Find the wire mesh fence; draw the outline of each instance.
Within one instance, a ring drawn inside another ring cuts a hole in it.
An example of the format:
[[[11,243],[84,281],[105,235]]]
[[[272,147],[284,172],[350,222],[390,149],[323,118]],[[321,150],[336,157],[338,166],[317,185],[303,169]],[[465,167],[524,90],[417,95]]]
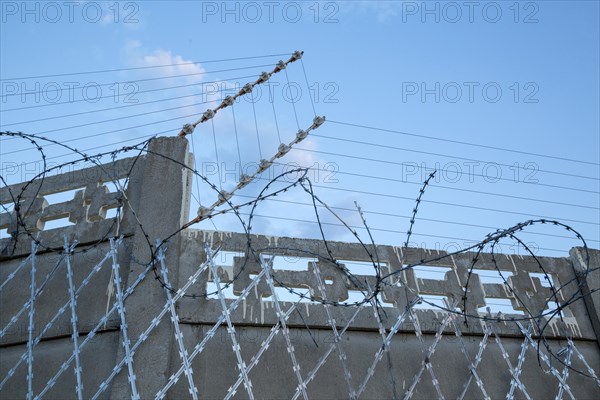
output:
[[[116,159],[119,152],[111,152],[109,164],[87,155],[94,167],[2,187],[0,226],[11,234],[1,240],[0,297],[0,393],[3,398],[495,398],[596,398],[600,390],[597,311],[599,251],[589,249],[577,231],[557,221],[531,220],[491,234],[473,246],[453,252],[413,248],[405,246],[377,246],[345,225],[357,240],[352,243],[333,242],[324,235],[320,240],[262,236],[251,233],[256,204],[293,189],[311,194],[317,224],[321,224],[320,208],[337,215],[317,196],[309,179],[298,170],[295,179],[282,182],[275,178],[247,204],[232,204],[231,196],[215,187],[218,197],[215,207],[200,210],[197,218],[204,219],[231,212],[239,218],[245,234],[191,230],[187,213],[191,175],[198,173],[190,165],[186,139],[165,137],[122,150],[137,153],[136,157]],[[499,255],[493,246],[503,237],[519,241],[519,232],[535,224],[559,226],[582,240],[582,247],[572,249],[570,258]],[[67,226],[47,229],[44,223],[67,219]],[[68,193],[71,198],[48,202],[55,193]],[[415,206],[409,233],[414,223],[425,184]],[[368,233],[368,226],[358,206],[357,211]],[[241,218],[245,206],[250,217]]]

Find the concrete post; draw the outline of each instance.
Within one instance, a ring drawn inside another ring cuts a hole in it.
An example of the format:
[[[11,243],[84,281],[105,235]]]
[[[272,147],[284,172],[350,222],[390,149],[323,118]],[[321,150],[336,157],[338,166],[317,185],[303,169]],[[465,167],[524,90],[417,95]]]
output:
[[[583,299],[593,327],[599,345],[600,347],[600,291],[597,290],[590,294],[590,288],[600,288],[600,250],[587,249],[590,257],[588,266],[586,263],[586,253],[583,247],[577,247],[570,250],[570,257],[578,280],[582,287],[582,291]]]
[[[140,185],[129,192],[137,191],[139,195],[132,199],[132,207],[138,220],[127,222],[137,224],[126,281],[131,282],[142,272],[146,264],[151,261],[151,251],[148,243],[155,245],[157,239],[163,240],[176,231],[186,222],[191,183],[191,173],[181,165],[188,165],[188,140],[178,137],[157,138],[150,143],[148,153],[144,161],[139,165],[135,185]],[[141,399],[153,398],[155,394],[168,380],[174,334],[172,323],[167,315],[135,353],[133,360],[134,371],[137,377],[137,388]],[[166,299],[164,290],[151,272],[125,303],[129,335],[132,345],[138,340],[139,336],[150,324],[152,320],[165,303]],[[180,245],[180,238],[178,234],[167,242],[166,263],[169,269],[169,280],[173,285],[177,285]],[[129,398],[131,391],[127,373],[127,368],[123,368],[113,383],[111,398],[118,399]],[[125,353],[121,344],[117,357],[117,363],[124,357]],[[132,212],[128,216],[133,217]]]

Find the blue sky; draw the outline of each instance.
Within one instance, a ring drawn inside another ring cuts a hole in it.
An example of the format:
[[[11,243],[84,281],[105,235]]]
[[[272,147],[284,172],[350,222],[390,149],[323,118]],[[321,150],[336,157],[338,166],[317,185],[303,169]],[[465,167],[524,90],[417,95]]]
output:
[[[299,62],[274,79],[272,104],[266,95],[255,103],[263,156],[274,154],[280,141],[290,141],[299,125],[304,128],[312,123],[311,92],[317,113],[329,119],[310,139],[291,151],[282,162],[322,169],[311,173],[319,196],[352,225],[361,225],[353,201],[360,203],[377,243],[402,244],[416,196],[427,171],[438,168],[438,178],[426,192],[414,230],[413,245],[451,249],[482,239],[487,232],[542,215],[565,222],[582,233],[592,247],[600,247],[599,5],[597,1],[481,2],[194,2],[190,1],[74,2],[71,9],[62,2],[1,2],[1,129],[43,134],[82,149],[104,146],[101,150],[117,148],[153,134],[176,135],[183,123],[194,121],[221,93],[205,93],[220,87],[242,85],[296,50],[302,50],[308,85]],[[210,173],[218,155],[225,168],[235,170],[238,158],[233,131],[237,127],[244,166],[260,160],[251,102],[243,100],[234,106],[236,117],[226,111],[214,119],[217,155],[211,125],[204,124],[195,131],[193,144],[197,165]],[[318,234],[311,211],[309,198],[298,190],[276,202],[261,203],[255,228],[258,233],[311,237]],[[21,181],[36,166],[21,164],[38,160],[23,142],[1,139],[3,174],[12,182]],[[523,238],[542,254],[563,255],[578,242],[567,238],[564,229],[533,228]],[[325,216],[327,234],[333,239],[353,240],[330,216]],[[239,230],[239,224],[225,216],[198,228]],[[200,202],[211,203],[215,193],[200,185],[195,188],[193,210]],[[286,79],[302,91],[294,104],[284,99]],[[237,200],[241,202],[256,194],[268,180],[261,180],[246,189]],[[66,153],[55,146],[46,148],[51,157]],[[522,249],[506,247],[504,252],[524,254]],[[387,129],[381,131],[346,124]],[[22,93],[26,90],[42,92],[36,95]],[[233,181],[220,182],[226,189]],[[81,73],[119,69],[111,72]]]

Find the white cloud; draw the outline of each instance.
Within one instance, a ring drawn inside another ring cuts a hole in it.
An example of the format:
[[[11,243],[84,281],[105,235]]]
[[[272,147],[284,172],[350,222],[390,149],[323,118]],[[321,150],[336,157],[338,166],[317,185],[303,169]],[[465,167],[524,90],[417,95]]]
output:
[[[322,168],[322,163],[320,163],[315,153],[311,151],[318,149],[317,148],[317,144],[314,139],[309,136],[304,140],[296,146],[306,150],[298,150],[294,149],[288,153],[285,157],[283,162],[290,163],[295,163],[303,167],[311,167],[315,164]]]
[[[199,83],[203,80],[203,76],[206,72],[204,68],[198,63],[186,59],[180,55],[175,55],[169,50],[162,49],[146,50],[143,45],[139,40],[128,40],[123,47],[123,54],[127,65],[134,68],[149,68],[138,70],[141,75],[142,71],[146,75],[152,75],[156,77],[168,77],[184,75],[180,77],[190,83]]]
[[[140,40],[128,40],[123,44],[120,54],[123,64],[130,68],[120,73],[119,78],[122,88],[129,84],[129,93],[133,92],[131,98],[140,103],[150,103],[146,106],[136,108],[135,112],[155,112],[135,121],[142,124],[156,121],[158,125],[143,128],[150,135],[152,131],[161,132],[168,129],[173,129],[173,134],[177,134],[184,124],[196,121],[207,106],[200,104],[202,100],[200,93],[199,86],[205,78],[206,71],[203,66],[182,55],[175,54],[170,50],[159,48],[147,48]]]

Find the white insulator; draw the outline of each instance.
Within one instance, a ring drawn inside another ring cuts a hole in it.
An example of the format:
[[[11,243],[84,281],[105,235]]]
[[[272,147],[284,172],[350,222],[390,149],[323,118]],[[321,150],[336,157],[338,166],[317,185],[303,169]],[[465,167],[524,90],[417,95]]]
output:
[[[243,186],[247,185],[252,179],[252,177],[248,175],[244,174],[243,173],[240,177],[240,179],[239,183]]]
[[[232,96],[226,96],[223,102],[226,106],[231,106],[234,102],[234,100]]]
[[[232,198],[232,193],[226,191],[222,191],[220,192],[218,197],[221,202],[229,201],[228,200]]]
[[[314,128],[317,128],[322,125],[325,121],[326,120],[325,116],[316,116],[313,120],[313,124]]]
[[[257,171],[261,172],[265,170],[271,166],[272,164],[272,162],[265,159],[261,159],[259,166],[259,170]]]
[[[296,135],[297,141],[301,141],[307,137],[308,136],[308,132],[304,130],[300,129],[297,133]]]
[[[213,118],[215,114],[213,110],[212,109],[208,109],[205,113],[204,111],[203,117],[207,120],[209,120]]]
[[[210,210],[209,208],[202,206],[201,205],[198,209],[197,213],[198,217],[206,217],[208,214]]]
[[[295,61],[302,58],[303,52],[298,50],[293,53],[292,58],[291,56],[292,61]]]
[[[279,60],[277,64],[277,68],[280,70],[282,70],[286,68],[286,64],[283,60]]]
[[[244,94],[246,94],[252,92],[253,88],[253,84],[251,83],[246,83],[241,90]]]
[[[193,133],[194,129],[194,126],[191,124],[187,123],[185,124],[184,124],[182,128],[182,132],[186,135]]]
[[[260,83],[261,82],[264,82],[270,79],[270,74],[266,72],[262,72],[259,78]]]
[[[290,151],[291,147],[283,143],[281,143],[278,148],[277,158],[278,157],[280,157],[286,154],[286,153]]]

